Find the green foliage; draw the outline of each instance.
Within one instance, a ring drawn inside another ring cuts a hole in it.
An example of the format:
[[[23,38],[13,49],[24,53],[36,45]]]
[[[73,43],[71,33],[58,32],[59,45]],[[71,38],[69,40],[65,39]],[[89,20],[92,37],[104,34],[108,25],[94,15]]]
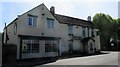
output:
[[[95,26],[95,27],[99,29],[99,33],[97,34],[99,34],[101,39],[100,38],[101,43],[101,47],[104,49],[105,48],[109,49],[110,47],[110,39],[111,37],[115,39],[116,39],[116,31],[120,26],[120,18],[118,19],[114,19],[110,16],[103,13],[97,13],[93,18],[93,22]]]
[[[118,18],[117,21],[118,26],[120,27],[120,18]]]

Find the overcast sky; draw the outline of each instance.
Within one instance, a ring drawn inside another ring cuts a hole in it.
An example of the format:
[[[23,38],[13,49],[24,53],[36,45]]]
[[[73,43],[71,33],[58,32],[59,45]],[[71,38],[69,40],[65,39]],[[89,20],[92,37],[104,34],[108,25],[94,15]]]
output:
[[[9,23],[12,21],[18,16],[16,15],[20,15],[35,7],[36,6],[41,5],[39,4],[43,3],[47,6],[48,10],[51,6],[54,6],[55,8],[55,13],[65,15],[74,17],[82,19],[85,19],[86,21],[87,17],[87,16],[91,16],[92,17],[97,13],[103,13],[108,14],[114,18],[118,18],[118,1],[120,0],[104,0],[106,1],[102,0],[83,0],[85,1],[79,0],[48,0],[50,1],[46,0],[23,0],[25,1],[19,0],[20,1],[16,0],[2,0],[0,4],[0,14],[1,12],[0,16],[1,20],[0,21],[0,32],[2,32],[4,27],[4,23],[10,24]]]

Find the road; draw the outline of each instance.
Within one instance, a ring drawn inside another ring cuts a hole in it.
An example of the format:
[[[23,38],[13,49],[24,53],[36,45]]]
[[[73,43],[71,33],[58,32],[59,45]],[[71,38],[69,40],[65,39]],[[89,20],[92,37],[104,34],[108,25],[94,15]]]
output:
[[[66,59],[61,59],[56,61],[56,62],[45,64],[46,65],[118,65],[118,56],[120,56],[120,55],[117,54],[120,52],[109,52],[109,54],[104,54],[92,56],[83,57],[79,57]],[[39,67],[39,66],[38,65],[38,67]]]

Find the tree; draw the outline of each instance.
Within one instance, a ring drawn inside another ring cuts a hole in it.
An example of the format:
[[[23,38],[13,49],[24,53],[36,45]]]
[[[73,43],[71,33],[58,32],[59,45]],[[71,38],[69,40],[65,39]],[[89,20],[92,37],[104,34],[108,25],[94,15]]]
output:
[[[118,23],[116,19],[114,19],[110,16],[103,13],[97,13],[93,18],[93,22],[95,26],[95,27],[99,29],[99,33],[98,33],[100,36],[101,46],[102,50],[110,50],[111,44],[110,43],[110,39],[111,37],[115,37],[116,36],[115,33],[117,32],[115,32],[118,27],[118,24],[116,23]],[[120,20],[119,19],[119,21],[120,21]]]
[[[120,18],[118,18],[117,21],[118,26],[120,27]]]

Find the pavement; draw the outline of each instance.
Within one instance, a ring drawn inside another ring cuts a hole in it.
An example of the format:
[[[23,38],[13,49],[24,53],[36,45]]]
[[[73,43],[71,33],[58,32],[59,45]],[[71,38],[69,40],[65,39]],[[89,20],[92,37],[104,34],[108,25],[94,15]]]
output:
[[[35,58],[31,59],[17,60],[16,62],[12,63],[5,63],[1,66],[4,67],[33,67],[39,65],[50,63],[54,62],[58,59],[55,57],[53,58]]]
[[[40,58],[36,59],[38,58],[34,59],[28,59],[15,62],[17,63],[11,64],[4,64],[3,67],[42,67],[40,66],[47,67],[45,66],[50,67],[60,67],[58,66],[62,67],[66,67],[69,66],[68,67],[72,66],[73,67],[79,67],[81,66],[77,66],[76,65],[82,65],[81,67],[86,67],[85,65],[87,65],[87,67],[89,66],[89,65],[104,65],[106,66],[104,66],[101,67],[106,67],[108,65],[116,65],[115,67],[118,65],[118,58],[119,60],[118,56],[120,56],[120,55],[117,54],[120,52],[106,52],[104,51],[105,54],[93,55],[89,55],[83,56],[75,55],[71,57],[72,56],[59,58],[58,57],[54,58]],[[89,67],[100,67],[98,66],[91,66]],[[67,65],[68,66],[65,66],[63,65]],[[108,66],[107,67],[110,67],[112,66]],[[75,66],[73,66],[71,65],[75,65]]]
[[[50,63],[42,65],[43,66],[49,65],[47,66],[54,65],[58,65],[56,66],[60,65],[105,65],[101,67],[106,67],[107,64],[108,66],[109,67],[112,65],[112,67],[115,67],[113,66],[118,67],[118,60],[119,58],[120,60],[119,56],[120,58],[120,55],[118,55],[120,52],[116,52],[104,51],[105,52],[109,54],[104,54],[91,56],[79,57],[72,58],[66,59],[62,59],[58,60],[55,62]],[[41,67],[39,66],[34,66],[37,67]],[[98,67],[100,66],[96,66]]]

